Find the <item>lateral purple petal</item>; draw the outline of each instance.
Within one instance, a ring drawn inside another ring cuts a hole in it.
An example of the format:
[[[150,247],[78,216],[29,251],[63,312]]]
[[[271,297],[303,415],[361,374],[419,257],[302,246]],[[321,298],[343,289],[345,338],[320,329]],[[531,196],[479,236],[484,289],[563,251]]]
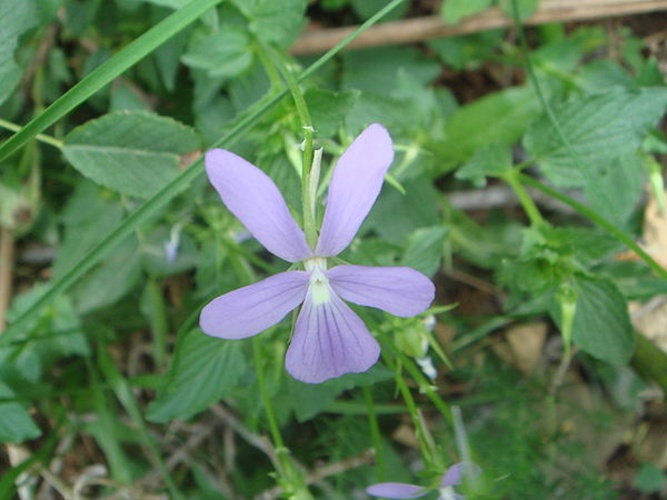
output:
[[[214,149],[207,152],[205,158],[206,171],[211,183],[219,194],[224,204],[244,225],[253,236],[273,254],[289,262],[298,262],[310,256],[312,252],[307,243],[303,232],[291,215],[283,197],[273,181],[262,171],[244,159],[226,150]]]
[[[481,474],[481,468],[474,463],[466,462],[462,462],[452,465],[446,472],[441,481],[441,487],[451,486],[455,486],[461,483],[464,475],[467,475],[468,479],[473,479],[477,477]]]
[[[386,173],[393,160],[394,154],[391,138],[386,130],[378,124],[372,124],[359,135],[339,159],[333,173],[328,192],[324,216],[319,239],[315,253],[320,256],[335,256],[349,245],[379,194]]]
[[[435,287],[429,278],[423,274],[409,267],[376,267],[349,265],[339,265],[325,272],[332,288],[345,300],[360,305],[378,308],[400,317],[410,317],[423,312],[429,307],[435,297]]]
[[[368,370],[379,359],[380,347],[363,322],[344,302],[331,291],[328,300],[315,304],[312,299],[312,294],[309,290],[296,322],[294,334],[286,354],[286,369],[295,379],[308,383],[317,383],[349,373],[359,373]]]
[[[429,493],[429,490],[416,485],[401,483],[379,483],[366,488],[366,493],[370,495],[392,499],[403,499],[418,498],[424,496]]]
[[[227,293],[214,299],[205,306],[200,315],[200,327],[203,332],[211,336],[227,339],[241,339],[255,335],[277,323],[304,300],[308,288],[309,274],[304,271],[287,271],[272,276],[256,283]]]

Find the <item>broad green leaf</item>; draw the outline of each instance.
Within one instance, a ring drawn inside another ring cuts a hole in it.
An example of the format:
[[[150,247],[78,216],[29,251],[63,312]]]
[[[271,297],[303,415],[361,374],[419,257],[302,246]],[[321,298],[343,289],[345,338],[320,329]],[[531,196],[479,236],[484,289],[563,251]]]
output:
[[[234,2],[244,14],[248,20],[250,29],[256,37],[266,43],[273,44],[283,47],[287,47],[297,38],[305,23],[304,16],[308,0],[234,0]]]
[[[589,200],[591,207],[599,213],[604,214],[612,222],[620,226],[625,225],[640,201],[644,187],[645,171],[643,163],[638,154],[630,153],[612,158],[604,158],[600,161],[594,162],[589,165],[593,184],[587,182],[584,187],[585,196]]]
[[[312,418],[326,409],[343,391],[366,385],[370,386],[379,382],[390,380],[394,377],[394,373],[380,364],[376,364],[366,372],[356,374],[352,373],[314,385],[301,382],[289,377],[287,387],[291,404],[298,421],[303,422]]]
[[[578,346],[584,351],[594,357],[617,366],[627,364],[634,351],[634,336],[627,309],[626,301],[613,283],[607,280],[576,274],[572,280],[572,288],[577,298],[575,315],[572,332],[574,344]],[[551,315],[560,326],[560,313],[556,311],[557,305],[554,305]]]
[[[221,31],[202,38],[193,43],[181,59],[184,63],[192,68],[204,70],[212,78],[237,76],[250,68],[254,59],[253,51],[249,35],[241,28],[225,26]]]
[[[102,188],[85,179],[81,179],[68,201],[59,221],[64,227],[64,236],[59,247],[52,269],[52,278],[58,279],[75,266],[80,259],[104,237],[109,227],[113,227],[122,221],[124,212],[123,208],[118,201],[104,195]]]
[[[37,437],[41,435],[41,431],[33,421],[30,416],[27,410],[23,408],[20,404],[11,402],[0,402],[0,415],[3,415],[0,419],[0,442],[7,443],[20,443]],[[9,387],[0,381],[0,399],[10,399],[16,396]]]
[[[12,340],[16,343],[0,348],[0,366],[10,364],[15,371],[28,381],[37,382],[51,365],[63,357],[74,355],[87,355],[89,351],[88,343],[81,329],[81,321],[68,296],[60,295],[53,302],[50,307],[43,310],[37,315],[33,315],[25,325],[20,335],[13,335]],[[25,293],[17,296],[12,303],[6,318],[11,322],[30,308],[47,290],[45,284],[34,287]]]
[[[447,229],[441,226],[436,226],[432,227],[422,228],[417,229],[409,235],[406,249],[400,265],[411,267],[422,272],[427,275],[432,275],[436,273],[440,266]]]
[[[486,177],[500,177],[509,171],[513,166],[511,149],[506,145],[489,145],[475,152],[473,158],[458,169],[455,175],[457,179],[466,180],[472,182],[475,186],[480,188],[486,186]]]
[[[343,70],[341,87],[345,89],[353,89],[381,93],[391,92],[396,86],[396,79],[402,70],[422,84],[429,84],[440,74],[441,70],[440,66],[437,62],[427,58],[423,53],[416,49],[409,47],[385,47],[373,49],[357,50],[344,54],[343,61]]]
[[[530,18],[537,10],[540,0],[499,0],[500,7],[510,16],[514,16],[514,9],[512,4],[516,1],[516,4],[520,21],[524,21]]]
[[[344,122],[344,120],[347,115],[359,96],[359,92],[353,91],[334,92],[323,89],[311,89],[304,95],[316,133],[316,137],[321,138],[329,138],[333,137]]]
[[[449,118],[445,125],[444,140],[432,145],[438,156],[440,168],[436,174],[444,174],[456,165],[466,161],[478,150],[490,144],[499,144],[512,145],[525,133],[531,123],[541,115],[542,109],[532,89],[527,87],[518,87],[500,91],[482,98],[461,108]]]
[[[430,49],[434,50],[440,59],[454,70],[462,70],[465,68],[477,68],[485,61],[492,59],[502,41],[505,34],[505,30],[490,30],[472,34],[453,37],[445,37],[427,41],[427,44]]]
[[[117,248],[115,252],[83,279],[73,291],[72,295],[78,312],[82,314],[91,312],[114,303],[124,296],[135,286],[141,275],[141,264],[142,258],[137,240],[129,239]]]
[[[15,63],[14,53],[18,45],[19,36],[34,24],[36,17],[36,10],[34,0],[1,0],[0,5],[0,57],[0,103],[4,102],[11,94],[21,77],[22,69]]]
[[[580,97],[554,107],[554,115],[565,137],[583,166],[588,168],[609,160],[634,153],[640,145],[650,126],[654,125],[664,113],[667,105],[667,88],[647,88],[635,93],[618,89],[599,95]],[[579,172],[579,164],[546,116],[536,123],[528,132],[524,138],[524,145],[527,151],[540,166],[543,173],[548,180],[561,187],[581,187],[599,182],[594,172]]]
[[[439,221],[437,213],[437,206],[438,194],[432,183],[424,175],[402,183],[406,194],[402,194],[393,188],[385,187],[362,229],[368,228],[373,230],[381,237],[389,242],[402,245],[407,237],[417,228],[437,225]]]
[[[123,194],[143,198],[151,197],[176,177],[179,171],[180,155],[193,152],[199,148],[199,139],[192,129],[171,119],[146,112],[113,112],[74,129],[66,138],[63,152],[68,161],[81,173],[96,183],[117,191]]]
[[[456,24],[463,18],[476,14],[485,10],[491,6],[494,2],[494,0],[445,0],[442,14],[445,21],[450,24]]]
[[[245,368],[245,363],[241,349],[241,342],[222,340],[210,337],[197,330],[193,330],[179,338],[173,360],[166,376],[166,383],[156,399],[149,405],[147,419],[156,422],[164,422],[175,419],[186,420],[219,400],[235,387]]]

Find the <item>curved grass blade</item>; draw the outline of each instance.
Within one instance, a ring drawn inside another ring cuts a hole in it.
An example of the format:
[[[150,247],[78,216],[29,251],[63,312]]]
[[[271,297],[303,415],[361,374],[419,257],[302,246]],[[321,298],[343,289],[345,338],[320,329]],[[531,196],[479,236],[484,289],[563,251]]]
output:
[[[46,109],[0,146],[0,160],[4,159],[19,148],[33,137],[63,117],[114,79],[145,57],[169,39],[189,25],[222,0],[193,0],[151,28],[133,42],[125,47],[110,59],[98,67],[55,101]]]
[[[127,217],[124,221],[113,230],[75,266],[49,287],[45,293],[7,327],[4,335],[0,336],[0,346],[10,343],[26,320],[34,315],[60,293],[62,293],[133,233],[136,227],[147,221],[202,173],[202,159],[201,157],[171,182]],[[239,135],[250,127],[267,111],[277,104],[289,92],[286,88],[272,95],[268,95],[253,106],[253,110],[248,113],[224,136],[211,147],[228,148]],[[405,0],[393,0],[364,23],[340,43],[326,53],[298,76],[297,81],[302,81],[311,76],[361,33],[376,23]]]

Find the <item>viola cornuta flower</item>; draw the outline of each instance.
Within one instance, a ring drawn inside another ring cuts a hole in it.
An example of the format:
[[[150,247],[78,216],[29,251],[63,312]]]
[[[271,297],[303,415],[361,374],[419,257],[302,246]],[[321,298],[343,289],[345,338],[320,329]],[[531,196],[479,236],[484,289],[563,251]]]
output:
[[[375,202],[394,154],[391,138],[382,126],[374,123],[361,133],[338,160],[331,179],[319,238],[314,248],[310,247],[302,230],[292,217],[284,199],[273,181],[257,167],[228,150],[212,149],[205,156],[206,173],[225,205],[270,253],[297,265],[298,269],[282,272],[256,283],[227,293],[212,300],[201,312],[200,327],[208,335],[225,339],[241,339],[255,335],[280,321],[290,312],[301,305],[290,344],[286,354],[286,369],[296,379],[309,383],[318,383],[344,374],[367,371],[379,358],[380,347],[363,322],[344,301],[384,310],[397,316],[410,317],[425,311],[434,299],[434,286],[427,276],[409,267],[376,267],[345,265],[330,266],[329,259],[343,251],[350,243]]]
[[[439,494],[437,500],[465,500],[465,496],[459,494],[454,491],[454,487],[461,484],[464,475],[471,479],[477,476],[481,473],[481,469],[475,464],[467,462],[463,462],[452,465],[444,474],[437,489]],[[369,495],[391,499],[410,499],[422,497],[434,490],[431,488],[425,488],[418,485],[402,483],[378,483],[367,488],[366,491]]]

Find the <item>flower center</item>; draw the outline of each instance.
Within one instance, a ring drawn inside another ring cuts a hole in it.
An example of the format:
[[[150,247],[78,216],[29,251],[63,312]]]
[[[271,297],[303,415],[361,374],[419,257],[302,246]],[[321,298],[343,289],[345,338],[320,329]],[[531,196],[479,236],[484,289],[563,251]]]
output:
[[[306,271],[310,272],[309,289],[310,291],[312,304],[316,306],[325,303],[329,302],[330,296],[330,289],[328,280],[324,272],[327,268],[326,259],[319,257],[313,257],[305,261],[304,264]]]

